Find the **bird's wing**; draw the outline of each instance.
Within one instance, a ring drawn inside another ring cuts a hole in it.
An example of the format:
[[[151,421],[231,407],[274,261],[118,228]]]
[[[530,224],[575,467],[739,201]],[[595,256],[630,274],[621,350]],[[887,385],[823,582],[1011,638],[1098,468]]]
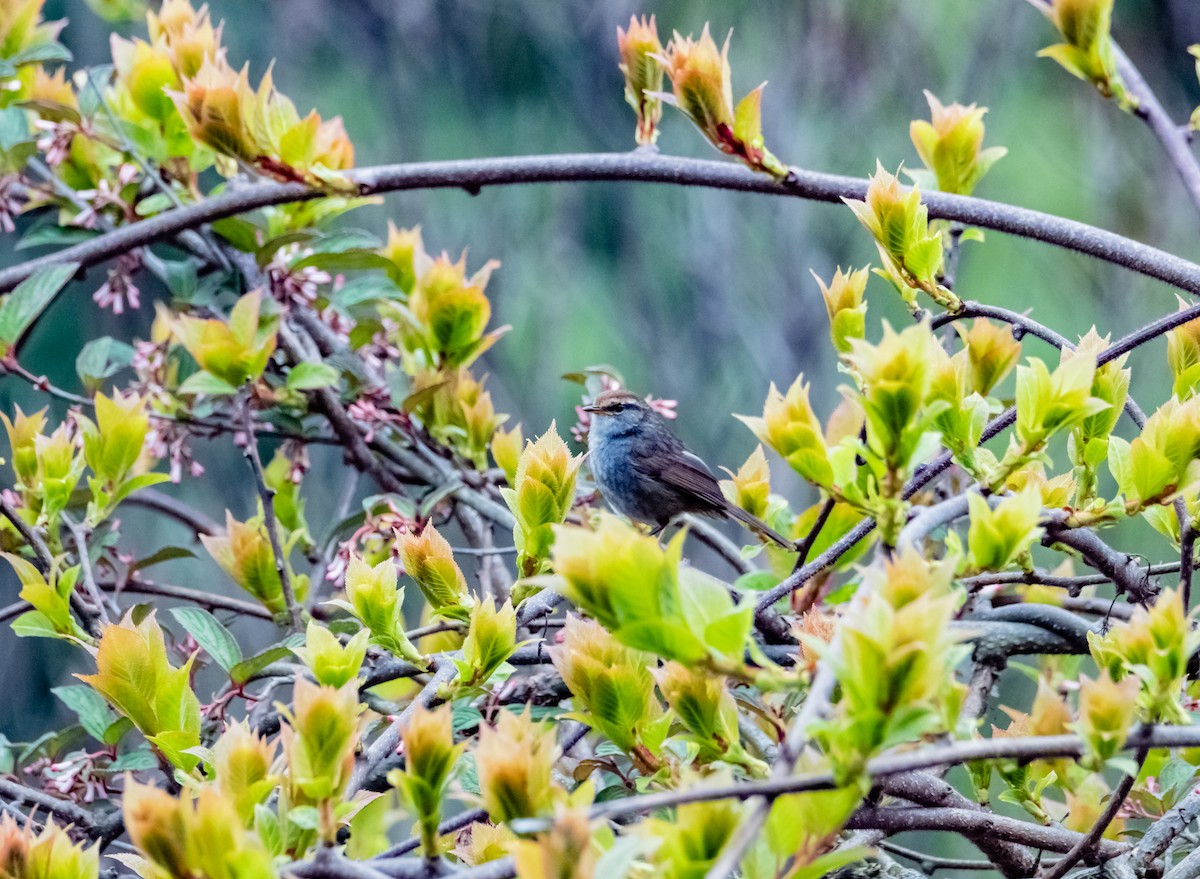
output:
[[[681,445],[672,454],[652,454],[634,457],[631,463],[634,469],[648,477],[679,489],[682,494],[697,501],[699,505],[712,507],[715,511],[723,509],[727,503],[714,476],[702,460]]]

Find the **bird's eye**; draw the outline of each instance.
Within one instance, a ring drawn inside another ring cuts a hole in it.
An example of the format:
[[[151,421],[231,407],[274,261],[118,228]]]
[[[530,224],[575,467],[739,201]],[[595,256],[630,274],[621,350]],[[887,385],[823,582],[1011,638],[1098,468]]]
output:
[[[624,411],[628,408],[626,403],[617,403],[613,405],[613,412],[620,412]]]

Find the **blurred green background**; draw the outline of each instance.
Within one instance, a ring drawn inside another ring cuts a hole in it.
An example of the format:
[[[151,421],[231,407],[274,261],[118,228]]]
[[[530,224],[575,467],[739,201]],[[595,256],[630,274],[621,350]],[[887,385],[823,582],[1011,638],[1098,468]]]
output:
[[[1196,259],[1198,218],[1148,130],[1035,52],[1056,40],[1052,27],[1020,0],[804,0],[800,2],[461,0],[211,0],[234,65],[249,60],[253,80],[275,59],[275,82],[301,109],[343,116],[361,165],[470,157],[633,148],[633,115],[623,102],[614,31],[634,13],[655,13],[664,41],[672,29],[696,33],[709,21],[719,42],[730,28],[735,98],[768,79],[763,108],[767,144],[786,163],[864,177],[879,158],[889,169],[918,163],[907,134],[909,119],[927,116],[924,88],[943,100],[987,105],[988,143],[1010,149],[976,194],[1081,220]],[[839,379],[813,270],[826,279],[837,265],[860,266],[875,257],[874,248],[847,208],[801,201],[661,186],[586,184],[495,188],[474,197],[455,191],[401,193],[345,219],[382,235],[388,218],[400,225],[422,224],[429,249],[468,250],[471,269],[494,257],[504,264],[489,286],[497,322],[515,328],[485,359],[495,403],[534,435],[556,417],[562,430],[573,421],[578,389],[558,376],[594,363],[613,363],[636,390],[679,400],[679,433],[709,464],[736,467],[754,447],[753,437],[729,413],[758,411],[771,381],[786,387],[800,371],[812,380],[814,405],[823,416],[837,403]],[[1126,272],[1035,243],[988,232],[986,243],[966,245],[957,287],[963,296],[1024,311],[1072,337],[1094,324],[1116,337],[1177,306],[1172,290]],[[1191,1],[1118,2],[1113,31],[1180,123],[1200,99],[1188,43],[1200,40],[1200,7]],[[22,354],[27,366],[75,390],[74,356],[83,342],[98,335],[145,336],[153,309],[118,319],[89,300],[104,275],[94,270],[45,316]],[[0,728],[13,739],[31,735],[62,719],[61,707],[45,702],[45,688],[65,680],[67,652],[46,641],[19,641],[5,631],[0,648],[9,698],[0,703]],[[225,440],[201,450],[209,478],[171,488],[213,516],[250,514],[254,498],[244,463]],[[110,27],[79,1],[49,1],[46,15],[71,20],[62,37],[81,65],[108,63]],[[1161,341],[1133,355],[1134,394],[1151,410],[1169,393]],[[306,487],[316,528],[333,505],[345,467],[336,454],[317,454]],[[682,117],[667,107],[660,146],[665,153],[716,156]],[[877,336],[881,318],[902,326],[909,318],[883,281],[871,281],[868,333]],[[187,536],[129,512],[126,536],[143,552]],[[231,589],[214,565],[198,560],[178,563],[166,579],[201,588]],[[776,486],[800,509],[814,498],[775,461]],[[10,378],[0,383],[0,407],[38,402],[28,388]],[[0,583],[0,604],[14,600],[15,585]],[[145,34],[141,23],[116,26],[118,33]],[[1056,357],[1031,338],[1027,353]]]

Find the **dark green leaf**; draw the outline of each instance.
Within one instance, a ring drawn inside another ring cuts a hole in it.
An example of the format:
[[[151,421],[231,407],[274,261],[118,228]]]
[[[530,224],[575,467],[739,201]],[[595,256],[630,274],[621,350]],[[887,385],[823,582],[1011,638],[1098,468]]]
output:
[[[107,336],[103,336],[87,342],[80,351],[76,359],[76,371],[84,385],[90,389],[98,389],[102,382],[130,364],[134,354],[134,349],[126,343]]]
[[[136,570],[141,570],[160,563],[182,558],[196,558],[196,553],[183,547],[173,546],[166,546],[147,556],[132,563],[129,568],[130,573]]]
[[[348,271],[366,271],[370,270],[387,271],[394,269],[394,263],[371,250],[348,250],[347,251],[314,253],[298,261],[290,267],[294,272],[305,268],[314,267],[332,273]]]
[[[202,608],[191,607],[171,608],[171,613],[180,624],[191,634],[200,645],[221,667],[232,674],[233,669],[242,661],[242,652],[233,634],[210,613]]]
[[[303,641],[303,635],[298,635],[295,639],[290,638],[279,644],[237,663],[230,671],[231,679],[237,684],[243,684],[273,663],[292,657],[292,646],[299,646]]]
[[[244,252],[253,253],[258,249],[258,228],[248,221],[237,217],[231,217],[218,220],[212,223],[211,228],[236,248]]]
[[[19,144],[27,142],[32,139],[26,112],[18,107],[7,107],[0,110],[0,149],[7,153]]]
[[[80,264],[72,262],[49,266],[37,271],[14,289],[0,305],[0,342],[8,346],[13,346],[76,272]]]
[[[98,230],[60,226],[56,223],[41,223],[32,227],[21,239],[14,249],[19,250],[42,246],[66,247],[89,240],[100,234]]]
[[[58,63],[68,63],[73,60],[73,55],[65,46],[57,42],[50,42],[29,47],[13,55],[6,59],[8,63],[17,66],[35,63],[49,64]]]
[[[50,691],[63,702],[78,716],[80,723],[89,734],[98,741],[105,742],[105,735],[111,725],[118,720],[118,716],[99,693],[91,687],[83,684],[53,687]]]
[[[148,748],[139,748],[121,755],[106,767],[107,771],[113,773],[129,771],[149,770],[158,768],[159,760],[153,751]]]

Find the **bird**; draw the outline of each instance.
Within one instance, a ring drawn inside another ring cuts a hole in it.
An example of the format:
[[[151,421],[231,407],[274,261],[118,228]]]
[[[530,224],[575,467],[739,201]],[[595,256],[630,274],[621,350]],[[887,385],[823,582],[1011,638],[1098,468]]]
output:
[[[714,517],[730,517],[785,549],[795,550],[795,545],[755,516],[727,500],[712,472],[669,428],[665,419],[644,400],[626,389],[605,390],[581,410],[590,414],[588,459],[593,477],[602,495],[616,512],[630,519],[655,526],[651,534],[658,534],[678,515],[689,512]]]

